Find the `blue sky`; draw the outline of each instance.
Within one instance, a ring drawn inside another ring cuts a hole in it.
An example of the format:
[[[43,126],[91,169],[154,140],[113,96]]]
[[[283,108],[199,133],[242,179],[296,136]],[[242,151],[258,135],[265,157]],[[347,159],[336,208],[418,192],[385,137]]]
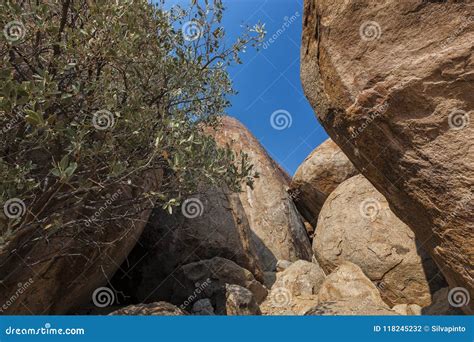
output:
[[[242,25],[248,24],[252,26],[259,21],[266,24],[267,42],[280,28],[280,33],[273,43],[267,43],[265,48],[257,52],[250,47],[242,57],[244,64],[229,68],[235,89],[240,93],[230,98],[232,105],[227,114],[237,118],[248,127],[275,160],[291,175],[293,174],[304,159],[314,148],[327,139],[327,134],[318,122],[312,109],[304,96],[299,76],[300,68],[300,45],[302,25],[303,0],[224,0],[225,10],[223,24],[229,46],[242,32]],[[174,0],[167,3],[189,4],[186,0],[180,1]]]

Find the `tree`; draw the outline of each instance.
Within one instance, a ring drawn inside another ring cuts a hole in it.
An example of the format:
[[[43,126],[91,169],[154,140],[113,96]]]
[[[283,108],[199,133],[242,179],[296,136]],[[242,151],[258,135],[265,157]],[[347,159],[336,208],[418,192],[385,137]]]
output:
[[[122,220],[137,214],[130,207],[143,210],[144,199],[151,205],[160,205],[170,211],[201,183],[225,184],[237,190],[244,180],[250,186],[254,173],[245,154],[236,156],[228,149],[219,149],[213,139],[203,133],[203,126],[217,127],[220,116],[229,105],[228,96],[234,93],[226,68],[233,63],[241,63],[239,55],[248,45],[257,46],[265,35],[262,24],[246,30],[230,48],[224,45],[225,33],[221,23],[224,8],[220,0],[195,2],[186,9],[178,6],[166,11],[164,0],[153,6],[145,0],[100,1],[80,0],[42,1],[24,0],[1,2],[0,7],[0,23],[4,29],[0,47],[0,124],[1,128],[0,193],[6,216],[1,220],[0,249],[17,232],[39,227],[48,234],[40,234],[40,239],[59,232],[72,234],[79,229],[100,229],[103,221]],[[147,172],[160,171],[161,187],[148,189],[142,181]],[[114,195],[125,186],[134,195],[126,199]]]

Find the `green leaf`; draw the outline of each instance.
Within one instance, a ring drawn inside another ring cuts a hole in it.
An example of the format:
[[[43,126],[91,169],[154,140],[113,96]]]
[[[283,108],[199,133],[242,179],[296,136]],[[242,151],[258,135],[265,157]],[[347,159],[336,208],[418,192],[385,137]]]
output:
[[[39,113],[29,109],[26,109],[24,110],[26,114],[25,119],[27,122],[35,126],[40,126],[44,125],[44,120],[42,114]]]

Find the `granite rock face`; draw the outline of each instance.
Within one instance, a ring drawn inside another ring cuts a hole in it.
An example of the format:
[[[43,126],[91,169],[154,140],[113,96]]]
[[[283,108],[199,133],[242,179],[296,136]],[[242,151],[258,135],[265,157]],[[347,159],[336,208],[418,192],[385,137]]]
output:
[[[219,130],[210,132],[214,137],[219,145],[223,146],[227,145],[238,154],[242,151],[249,155],[249,160],[259,174],[259,178],[255,179],[253,190],[247,187],[239,196],[252,233],[251,239],[260,260],[263,271],[274,271],[278,260],[296,261],[300,259],[311,260],[311,245],[302,220],[288,192],[290,178],[269,155],[253,135],[236,119],[229,117],[223,117]]]
[[[328,139],[314,150],[303,162],[298,168],[291,182],[290,191],[294,198],[295,203],[299,211],[312,226],[316,228],[317,219],[324,202],[331,192],[341,183],[345,180],[357,174],[358,172],[353,165],[336,144],[330,139]]]
[[[474,211],[472,207],[472,188],[474,180],[474,126],[472,122],[474,106],[473,8],[471,2],[439,1],[388,1],[351,0],[340,2],[325,0],[305,0],[301,54],[301,77],[305,92],[320,121],[330,136],[356,167],[387,199],[395,214],[411,228],[430,253],[451,286],[465,288],[474,297]],[[472,301],[462,308],[472,314],[474,305]]]
[[[383,195],[376,190],[362,175],[357,175],[340,184],[328,198],[321,211],[315,235],[313,241],[313,250],[316,258],[327,274],[346,260],[359,266],[368,277],[379,289],[385,302],[391,306],[398,304],[417,304],[424,306],[431,304],[431,294],[443,285],[443,281],[439,274],[439,270],[426,252],[419,247],[412,230],[395,216]]]

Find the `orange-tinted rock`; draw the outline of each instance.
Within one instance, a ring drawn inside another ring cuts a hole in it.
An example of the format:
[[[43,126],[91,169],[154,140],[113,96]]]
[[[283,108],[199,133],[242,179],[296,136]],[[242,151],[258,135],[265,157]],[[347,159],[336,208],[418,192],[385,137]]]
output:
[[[290,191],[297,207],[300,212],[309,223],[316,228],[317,219],[320,211],[327,197],[337,186],[345,180],[357,174],[358,172],[349,160],[335,143],[330,139],[328,139],[314,150],[303,162],[296,171],[291,183]]]
[[[364,176],[386,197],[396,215],[413,229],[422,244],[431,254],[451,286],[463,287],[474,297],[474,211],[472,207],[472,195],[474,179],[474,126],[471,121],[474,107],[473,6],[468,2],[442,1],[354,1],[305,0],[301,76],[306,95],[327,132]],[[473,301],[463,307],[466,312],[474,312]]]
[[[294,261],[300,259],[311,260],[311,246],[302,220],[290,196],[287,191],[289,186],[289,177],[269,155],[253,135],[236,119],[229,117],[222,117],[222,125],[217,131],[211,132],[220,146],[229,145],[237,153],[242,151],[248,154],[255,171],[259,172],[259,178],[255,179],[253,190],[247,186],[239,196],[252,232],[252,242],[256,249],[264,271],[275,269],[276,263],[279,259]]]

